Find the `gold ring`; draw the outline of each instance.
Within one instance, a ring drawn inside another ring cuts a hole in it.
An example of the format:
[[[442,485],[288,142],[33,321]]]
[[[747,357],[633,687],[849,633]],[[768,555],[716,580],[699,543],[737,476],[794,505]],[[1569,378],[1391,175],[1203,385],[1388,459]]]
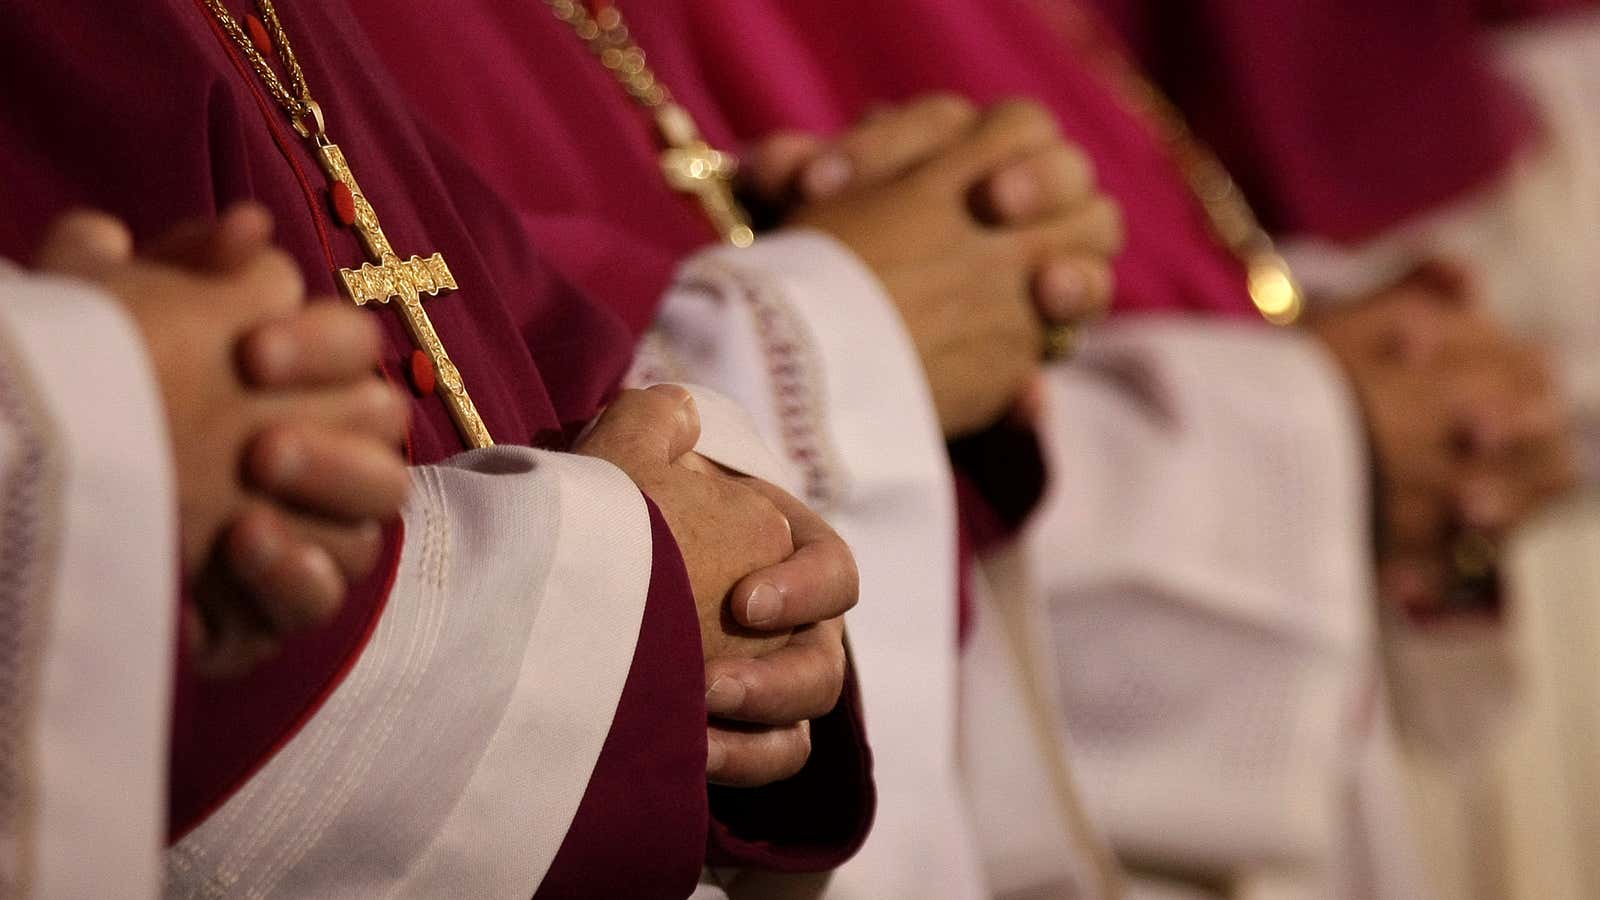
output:
[[[1452,567],[1458,581],[1479,581],[1494,576],[1499,570],[1499,549],[1495,541],[1480,532],[1467,532],[1456,539],[1452,551]]]
[[[1072,323],[1055,323],[1047,326],[1045,330],[1043,356],[1046,361],[1058,361],[1071,358],[1078,350],[1082,335],[1080,324]]]

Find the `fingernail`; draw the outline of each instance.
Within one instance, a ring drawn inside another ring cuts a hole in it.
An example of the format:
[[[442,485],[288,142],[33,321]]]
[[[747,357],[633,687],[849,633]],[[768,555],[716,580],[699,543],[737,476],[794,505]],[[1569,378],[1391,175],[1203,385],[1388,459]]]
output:
[[[687,430],[698,427],[698,413],[693,397],[686,394],[682,403],[675,413],[676,420],[680,429]]]
[[[828,197],[841,191],[848,186],[854,175],[854,167],[849,157],[841,153],[830,153],[815,161],[807,167],[803,177],[803,184],[807,196],[814,199]]]
[[[306,466],[306,455],[304,445],[298,437],[289,436],[280,438],[273,444],[264,475],[267,489],[279,489],[292,484],[300,478]]]
[[[289,376],[297,362],[298,350],[296,342],[288,335],[277,329],[269,329],[260,335],[255,342],[255,351],[258,380],[270,383],[285,379]]]
[[[1082,313],[1081,309],[1087,290],[1084,277],[1075,265],[1059,263],[1047,267],[1042,278],[1042,291],[1052,319],[1061,323],[1076,318]]]
[[[708,738],[707,753],[707,774],[713,774],[720,770],[726,761],[726,750],[719,741],[713,738]]]
[[[742,703],[746,694],[746,686],[735,678],[722,676],[715,679],[705,694],[708,713],[714,715],[726,715],[736,711]]]
[[[338,565],[328,551],[318,545],[306,548],[300,560],[308,580],[305,599],[322,607],[336,607],[345,597],[346,583]],[[320,591],[323,600],[316,600],[316,594]]]
[[[757,586],[748,597],[746,609],[746,623],[754,628],[774,620],[781,614],[783,603],[781,592],[771,584],[764,583]]]
[[[1019,217],[1027,214],[1034,208],[1038,194],[1038,186],[1036,180],[1026,171],[1013,169],[1001,173],[995,177],[992,186],[994,203],[1001,214],[1007,217]]]

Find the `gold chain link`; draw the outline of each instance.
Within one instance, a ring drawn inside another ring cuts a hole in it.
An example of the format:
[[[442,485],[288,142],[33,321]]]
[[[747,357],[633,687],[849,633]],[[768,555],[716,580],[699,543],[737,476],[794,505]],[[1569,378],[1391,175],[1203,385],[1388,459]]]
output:
[[[299,126],[313,115],[317,105],[311,95],[305,76],[271,0],[256,0],[256,6],[282,63],[293,84],[294,90],[285,85],[265,55],[246,32],[239,21],[221,0],[204,0],[224,30],[239,48],[268,89],[275,100]]]
[[[1080,11],[1074,16],[1066,6],[1041,6],[1037,7],[1050,19],[1062,24],[1062,31],[1092,63],[1100,65],[1126,102],[1147,121],[1198,200],[1218,241],[1246,267],[1248,293],[1259,312],[1272,324],[1289,325],[1297,321],[1305,309],[1304,291],[1244,194],[1219,157],[1191,129],[1182,111],[1101,33],[1105,26]]]
[[[593,54],[631,96],[642,105],[653,110],[672,102],[671,93],[649,66],[645,52],[634,40],[619,10],[612,5],[592,14],[585,0],[545,0],[555,17],[570,26]]]

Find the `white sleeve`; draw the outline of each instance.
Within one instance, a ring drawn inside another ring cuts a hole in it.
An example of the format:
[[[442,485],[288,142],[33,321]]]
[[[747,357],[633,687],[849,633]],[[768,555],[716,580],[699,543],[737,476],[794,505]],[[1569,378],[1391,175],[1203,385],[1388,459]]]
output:
[[[82,284],[0,272],[0,736],[0,896],[71,897],[103,895],[111,884],[121,897],[154,897],[159,889],[171,679],[175,656],[177,588],[176,503],[162,400],[137,332],[116,304]]]
[[[1169,320],[1108,327],[1089,342],[1077,363],[1050,372],[1043,434],[1053,483],[1029,534],[1037,584],[1049,606],[1073,758],[1087,805],[1124,858],[1210,873],[1225,866],[1327,859],[1337,838],[1340,766],[1363,721],[1357,713],[1375,675],[1367,469],[1356,409],[1331,361],[1307,338],[1259,327]]]
[[[397,579],[375,634],[353,668],[320,711],[251,782],[169,854],[167,895],[175,897],[526,897],[541,882],[576,813],[624,688],[639,634],[652,568],[652,534],[644,498],[623,472],[599,460],[514,447],[497,447],[413,470],[413,495],[404,512],[405,535]]]
[[[986,893],[956,766],[956,523],[951,466],[921,364],[893,302],[872,272],[843,245],[818,231],[793,231],[764,236],[749,248],[711,247],[686,261],[665,299],[642,368],[650,381],[666,377],[708,385],[749,411],[758,430],[789,470],[785,476],[853,548],[860,573],[861,602],[846,619],[872,745],[879,802],[873,829],[860,853],[832,875],[829,897],[978,896]],[[789,896],[809,889],[792,877],[747,871],[729,881],[728,892],[735,897]]]

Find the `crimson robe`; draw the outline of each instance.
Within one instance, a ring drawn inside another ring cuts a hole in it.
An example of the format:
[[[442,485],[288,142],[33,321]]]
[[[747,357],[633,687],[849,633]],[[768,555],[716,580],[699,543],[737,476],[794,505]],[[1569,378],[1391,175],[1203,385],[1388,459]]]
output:
[[[1526,99],[1497,71],[1482,23],[1592,5],[1592,0],[1415,0],[1401,4],[1370,0],[1283,3],[1237,0],[1176,4],[1139,0],[1095,0],[1145,68],[1183,110],[1198,134],[1216,149],[1273,231],[1313,233],[1340,241],[1360,241],[1481,186],[1502,173],[1536,130]]]
[[[1028,0],[907,2],[892,0],[856,6],[842,28],[834,4],[756,0],[663,1],[619,5],[656,71],[714,146],[737,147],[783,127],[830,133],[846,128],[879,103],[901,101],[937,90],[954,91],[984,102],[1025,94],[1046,102],[1099,165],[1101,182],[1122,202],[1129,225],[1128,247],[1117,263],[1121,311],[1190,310],[1253,316],[1240,265],[1213,237],[1203,212],[1147,123],[1129,114],[1104,74],[1062,50],[1061,35]],[[413,99],[448,128],[489,178],[524,211],[565,274],[612,297],[628,298],[630,315],[660,297],[677,262],[715,238],[694,201],[668,190],[658,166],[659,145],[646,113],[633,103],[566,25],[539,4],[468,3],[444,11],[416,10],[401,0],[357,0],[355,8],[377,43],[418,60],[394,72]],[[1014,534],[1041,495],[1047,475],[1031,433],[1001,426],[953,444],[963,551],[982,549]],[[626,268],[611,263],[624,255],[635,261]],[[454,41],[428,40],[437,33],[455,35]],[[648,315],[631,321],[640,330],[648,325]]]
[[[0,17],[0,175],[7,206],[0,228],[0,254],[26,257],[48,219],[74,205],[95,206],[124,217],[142,237],[185,217],[210,215],[233,201],[254,198],[275,214],[278,241],[301,263],[313,293],[335,294],[332,269],[365,261],[354,233],[338,227],[329,210],[324,178],[311,153],[200,0],[164,0],[118,16],[87,0],[9,6]],[[557,448],[613,394],[632,356],[634,338],[621,307],[594,302],[545,265],[519,219],[452,148],[440,124],[414,116],[342,2],[282,2],[279,9],[327,123],[400,254],[443,252],[461,289],[427,302],[433,322],[460,369],[492,434],[500,443]],[[540,890],[555,897],[590,891],[607,896],[683,896],[691,890],[708,850],[704,686],[695,607],[680,555],[658,512],[651,507],[654,548],[650,595],[626,689],[577,818]],[[179,837],[219,806],[312,716],[356,658],[379,618],[397,562],[398,532],[391,526],[380,570],[354,590],[334,623],[286,643],[283,654],[242,680],[202,681],[180,662],[171,782],[171,833]],[[812,761],[799,777],[764,790],[735,792],[719,814],[710,857],[717,863],[812,871],[838,864],[864,836],[873,803],[870,763],[850,690],[834,714],[814,724]],[[417,395],[408,449],[413,463],[434,463],[464,449],[440,400]],[[387,342],[385,371],[402,372],[413,348],[397,316],[380,311]]]

